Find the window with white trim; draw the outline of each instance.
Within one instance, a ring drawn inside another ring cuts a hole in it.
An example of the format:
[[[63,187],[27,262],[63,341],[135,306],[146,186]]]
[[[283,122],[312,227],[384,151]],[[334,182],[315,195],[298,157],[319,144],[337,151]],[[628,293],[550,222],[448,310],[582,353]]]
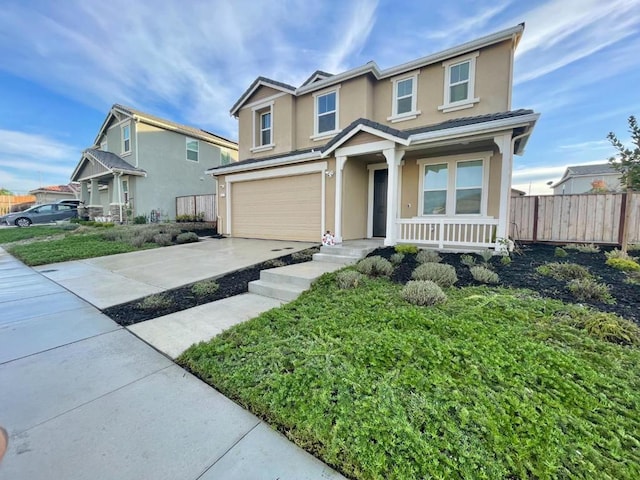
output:
[[[198,140],[192,139],[190,138],[186,138],[186,159],[192,161],[199,162],[199,144]]]
[[[467,108],[471,108],[475,103],[479,102],[479,98],[475,98],[475,81],[476,59],[480,53],[476,52],[475,53],[443,63],[443,68],[445,68],[444,91],[444,103],[437,108],[445,113],[447,112]]]
[[[253,121],[253,145],[250,150],[253,152],[265,151],[274,148],[273,135],[273,109],[274,101],[256,106],[252,109]]]
[[[124,124],[126,125],[122,125],[121,129],[122,141],[122,153],[129,153],[131,150],[131,140],[130,135],[131,133],[130,128],[130,124]]]
[[[339,94],[337,89],[333,91],[321,94],[315,96],[314,103],[314,137],[322,137],[331,135],[338,132],[339,114]]]
[[[271,110],[260,115],[260,146],[268,145],[272,143],[271,138],[271,133],[272,129],[271,124]]]
[[[486,215],[488,192],[488,169],[491,152],[476,155],[469,155],[418,161],[421,171],[420,187],[421,191],[421,204],[419,210],[419,215],[440,215],[447,216],[462,215]]]
[[[408,77],[399,78],[392,80],[393,86],[392,115],[386,119],[394,122],[416,118],[421,112],[417,110],[417,82],[418,72],[413,75]]]
[[[122,182],[122,188],[123,200],[125,204],[129,202],[129,185],[128,180],[123,179]]]

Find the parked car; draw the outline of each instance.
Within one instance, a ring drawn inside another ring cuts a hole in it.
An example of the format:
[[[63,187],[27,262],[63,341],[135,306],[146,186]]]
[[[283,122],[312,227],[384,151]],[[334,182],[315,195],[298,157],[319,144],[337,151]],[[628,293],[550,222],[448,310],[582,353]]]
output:
[[[36,205],[22,212],[12,213],[0,217],[0,224],[13,225],[20,227],[27,227],[33,224],[42,224],[77,217],[77,206],[60,203],[44,204]]]
[[[61,204],[65,204],[72,205],[76,206],[77,209],[81,204],[85,203],[78,199],[61,199],[63,200],[59,200],[55,203]]]

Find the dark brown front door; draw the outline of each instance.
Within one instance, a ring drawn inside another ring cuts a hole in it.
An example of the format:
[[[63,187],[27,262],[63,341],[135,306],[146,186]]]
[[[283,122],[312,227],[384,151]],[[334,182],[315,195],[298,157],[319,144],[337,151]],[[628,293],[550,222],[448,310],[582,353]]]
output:
[[[384,169],[385,170],[374,170],[373,215],[373,237],[386,237],[387,196],[388,174],[388,170]]]

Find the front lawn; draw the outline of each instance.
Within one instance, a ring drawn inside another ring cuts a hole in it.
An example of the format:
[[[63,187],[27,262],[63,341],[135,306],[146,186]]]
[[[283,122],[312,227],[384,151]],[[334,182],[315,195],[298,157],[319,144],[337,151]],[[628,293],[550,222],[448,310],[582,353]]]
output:
[[[286,434],[293,441],[353,479],[466,478],[574,478],[633,479],[640,476],[640,349],[603,342],[570,325],[598,314],[583,307],[540,297],[526,290],[477,287],[447,288],[448,302],[435,307],[416,307],[399,298],[401,286],[382,279],[362,281],[355,289],[339,290],[334,274],[326,275],[297,300],[231,329],[211,341],[194,346],[179,358],[179,363]]]
[[[65,226],[61,227],[57,226],[54,227],[50,226],[34,226],[27,228],[0,228],[0,245],[33,238],[53,236],[63,234],[74,227]]]

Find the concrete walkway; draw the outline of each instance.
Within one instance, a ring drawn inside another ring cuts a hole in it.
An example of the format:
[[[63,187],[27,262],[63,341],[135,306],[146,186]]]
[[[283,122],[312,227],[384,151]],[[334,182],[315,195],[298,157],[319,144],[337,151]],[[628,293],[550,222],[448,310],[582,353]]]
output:
[[[167,358],[101,314],[98,310],[52,281],[17,261],[0,248],[0,422],[10,433],[9,449],[0,468],[0,478],[15,479],[172,479],[330,479],[343,477],[294,445],[267,425],[173,363]],[[165,289],[150,276],[146,284]],[[193,257],[203,263],[203,253]],[[75,277],[69,276],[59,283],[69,282]],[[247,255],[246,264],[256,263]],[[122,274],[120,282],[131,278]],[[82,291],[80,280],[74,285]],[[185,256],[189,256],[189,249],[184,247]],[[107,257],[100,260],[112,265]],[[115,276],[122,273],[110,270]]]

